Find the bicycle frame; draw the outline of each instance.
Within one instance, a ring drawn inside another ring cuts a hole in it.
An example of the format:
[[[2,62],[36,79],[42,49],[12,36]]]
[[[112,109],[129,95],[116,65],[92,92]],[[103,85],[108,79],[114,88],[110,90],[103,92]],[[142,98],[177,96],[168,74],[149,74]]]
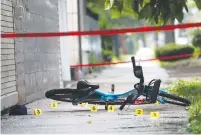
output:
[[[160,89],[161,80],[159,79],[154,79],[150,81],[148,85],[144,85],[144,78],[142,68],[141,66],[136,66],[135,63],[135,58],[131,57],[133,68],[134,76],[141,80],[140,81],[140,82],[135,84],[133,89],[129,90],[126,92],[118,94],[108,93],[102,92],[102,91],[98,89],[100,85],[92,85],[86,81],[81,81],[81,82],[77,84],[77,89],[69,89],[69,91],[65,91],[65,89],[64,89],[60,91],[56,92],[57,89],[49,91],[49,96],[48,93],[45,94],[47,98],[50,98],[55,100],[67,102],[71,102],[73,105],[77,105],[84,102],[88,102],[90,104],[98,104],[107,106],[109,104],[117,105],[121,105],[119,110],[121,110],[128,104],[132,105],[139,104],[135,101],[139,101],[141,102],[138,97],[146,97],[142,104],[149,104],[156,103],[157,101],[162,104],[169,103],[176,104],[184,106],[191,103],[185,99],[178,99],[178,97],[173,96],[164,90]],[[172,101],[165,99],[168,98],[178,101],[180,101],[186,104],[173,103]],[[61,91],[61,96],[60,94]],[[58,98],[57,96],[58,93]],[[167,98],[162,98],[165,97]]]
[[[125,98],[129,95],[133,93],[137,95],[137,90],[135,89],[130,90],[126,92],[118,94],[106,93],[103,92],[98,89],[97,89],[93,91],[92,91],[86,96],[81,98],[75,99],[71,102],[76,105],[82,102],[86,102],[85,101],[87,98],[88,97],[94,94],[100,95],[99,96],[98,98],[93,98],[89,100],[91,101],[97,101],[102,102],[100,101],[107,102],[116,102],[121,99]],[[158,96],[157,101],[161,103],[161,104],[165,104],[165,102],[162,98],[161,100]],[[162,90],[159,91],[162,92],[167,93],[166,91]]]

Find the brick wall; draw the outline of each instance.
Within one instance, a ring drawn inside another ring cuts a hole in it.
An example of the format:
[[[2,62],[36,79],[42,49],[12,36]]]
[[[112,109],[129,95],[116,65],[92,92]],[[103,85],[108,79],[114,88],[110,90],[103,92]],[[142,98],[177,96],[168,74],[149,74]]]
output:
[[[14,43],[14,39],[1,39],[1,102],[2,102],[1,106],[1,110],[2,110],[16,104],[18,101],[18,93],[16,90],[16,73],[15,68],[16,70],[15,61],[14,50],[15,48]],[[8,32],[12,32],[14,31],[13,26],[14,28],[13,21],[13,9],[12,0],[1,0],[1,32],[3,33]]]

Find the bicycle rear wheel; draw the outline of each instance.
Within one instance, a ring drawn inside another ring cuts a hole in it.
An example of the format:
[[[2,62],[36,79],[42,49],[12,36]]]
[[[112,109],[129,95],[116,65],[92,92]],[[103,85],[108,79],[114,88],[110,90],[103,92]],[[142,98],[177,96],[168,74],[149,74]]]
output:
[[[73,97],[73,93],[77,90],[75,89],[52,89],[54,90],[50,90],[45,93],[45,97],[51,99],[59,101],[70,102],[72,102]]]
[[[163,100],[167,103],[176,105],[185,106],[189,106],[187,104],[183,103],[181,103],[173,101],[167,100]]]
[[[192,103],[190,101],[186,99],[172,94],[164,93],[160,92],[162,93],[159,93],[159,96],[166,97],[166,98],[181,102],[181,103],[176,102],[168,100],[167,101],[166,99],[167,103],[178,105],[184,106],[184,105],[188,106]]]

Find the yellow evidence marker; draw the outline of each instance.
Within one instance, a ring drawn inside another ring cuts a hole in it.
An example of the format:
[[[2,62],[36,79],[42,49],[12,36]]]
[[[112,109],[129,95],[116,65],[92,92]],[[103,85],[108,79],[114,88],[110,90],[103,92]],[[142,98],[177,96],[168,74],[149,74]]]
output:
[[[115,110],[115,106],[113,105],[108,105],[107,110],[108,108],[108,112],[114,112]]]
[[[42,115],[42,109],[34,109],[34,115]]]
[[[137,116],[145,114],[143,112],[143,109],[136,109],[136,114]]]
[[[87,101],[86,103],[82,103],[81,106],[83,107],[88,106],[88,105]]]
[[[98,110],[98,105],[94,105],[90,107],[91,112],[97,112]]]
[[[155,105],[156,103],[157,105],[161,103],[157,101],[156,101]]]
[[[160,117],[160,113],[158,112],[150,112],[150,117],[153,118],[159,118]]]
[[[53,109],[58,107],[58,103],[56,102],[52,102],[50,106],[52,107],[50,108],[54,108]]]

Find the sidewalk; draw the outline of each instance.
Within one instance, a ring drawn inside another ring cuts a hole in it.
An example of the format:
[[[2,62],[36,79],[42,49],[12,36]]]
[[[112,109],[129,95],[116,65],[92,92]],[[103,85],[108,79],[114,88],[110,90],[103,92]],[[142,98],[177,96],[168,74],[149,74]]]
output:
[[[117,89],[123,91],[133,88],[133,86],[134,84],[139,82],[139,79],[138,79],[134,76],[133,71],[132,63],[125,63],[127,64],[123,64],[115,65],[110,68],[105,70],[94,79],[88,79],[88,81],[92,83],[101,84],[101,90],[104,89],[110,89],[110,87],[111,84],[115,84]],[[159,63],[156,61],[146,61],[144,62],[136,62],[136,65],[140,65],[139,64],[142,66],[145,80],[145,83],[147,83],[151,81],[153,79],[161,79],[162,81],[161,87],[164,87],[168,86],[164,83],[168,80],[168,76],[169,77],[167,73],[164,69],[160,67]],[[143,59],[149,59],[154,57],[153,52],[154,51],[149,48],[141,48],[137,53],[135,56],[136,60]],[[132,58],[128,57],[127,61],[131,61],[131,59]],[[107,86],[102,86],[104,85],[108,85],[109,87],[105,88]]]
[[[51,133],[55,134],[68,133],[123,133],[143,133],[147,134],[152,133],[154,134],[159,133],[164,134],[179,133],[183,134],[187,133],[184,128],[188,122],[187,115],[184,107],[169,105],[156,104],[131,106],[122,111],[118,110],[119,106],[116,106],[115,112],[107,112],[104,108],[104,106],[98,106],[98,112],[90,112],[90,105],[85,107],[78,106],[74,106],[70,103],[62,102],[58,102],[58,108],[53,109],[49,107],[53,100],[47,99],[41,99],[27,105],[29,115],[23,116],[2,116],[1,129],[2,127],[1,133],[10,133],[8,134],[17,133],[31,133],[38,134],[36,133],[44,134]],[[134,77],[133,72],[132,63],[116,65],[104,70],[99,74],[93,74],[85,77],[89,82],[99,84],[101,91],[109,92],[111,89],[111,84],[115,84],[115,93],[121,93],[133,88],[134,84],[139,82],[139,79]],[[160,68],[157,62],[142,62],[141,64],[144,70],[145,82],[151,81],[151,79],[158,78],[162,79],[162,81],[167,79],[165,71]],[[153,112],[157,110],[160,114],[160,118],[156,119],[150,119],[150,112]],[[135,116],[135,109],[143,109],[144,113],[141,117]],[[42,115],[32,115],[35,108],[42,109]],[[143,50],[137,55],[144,53],[146,49]],[[75,86],[76,82],[75,82],[70,85]],[[89,120],[91,122],[89,125]]]

